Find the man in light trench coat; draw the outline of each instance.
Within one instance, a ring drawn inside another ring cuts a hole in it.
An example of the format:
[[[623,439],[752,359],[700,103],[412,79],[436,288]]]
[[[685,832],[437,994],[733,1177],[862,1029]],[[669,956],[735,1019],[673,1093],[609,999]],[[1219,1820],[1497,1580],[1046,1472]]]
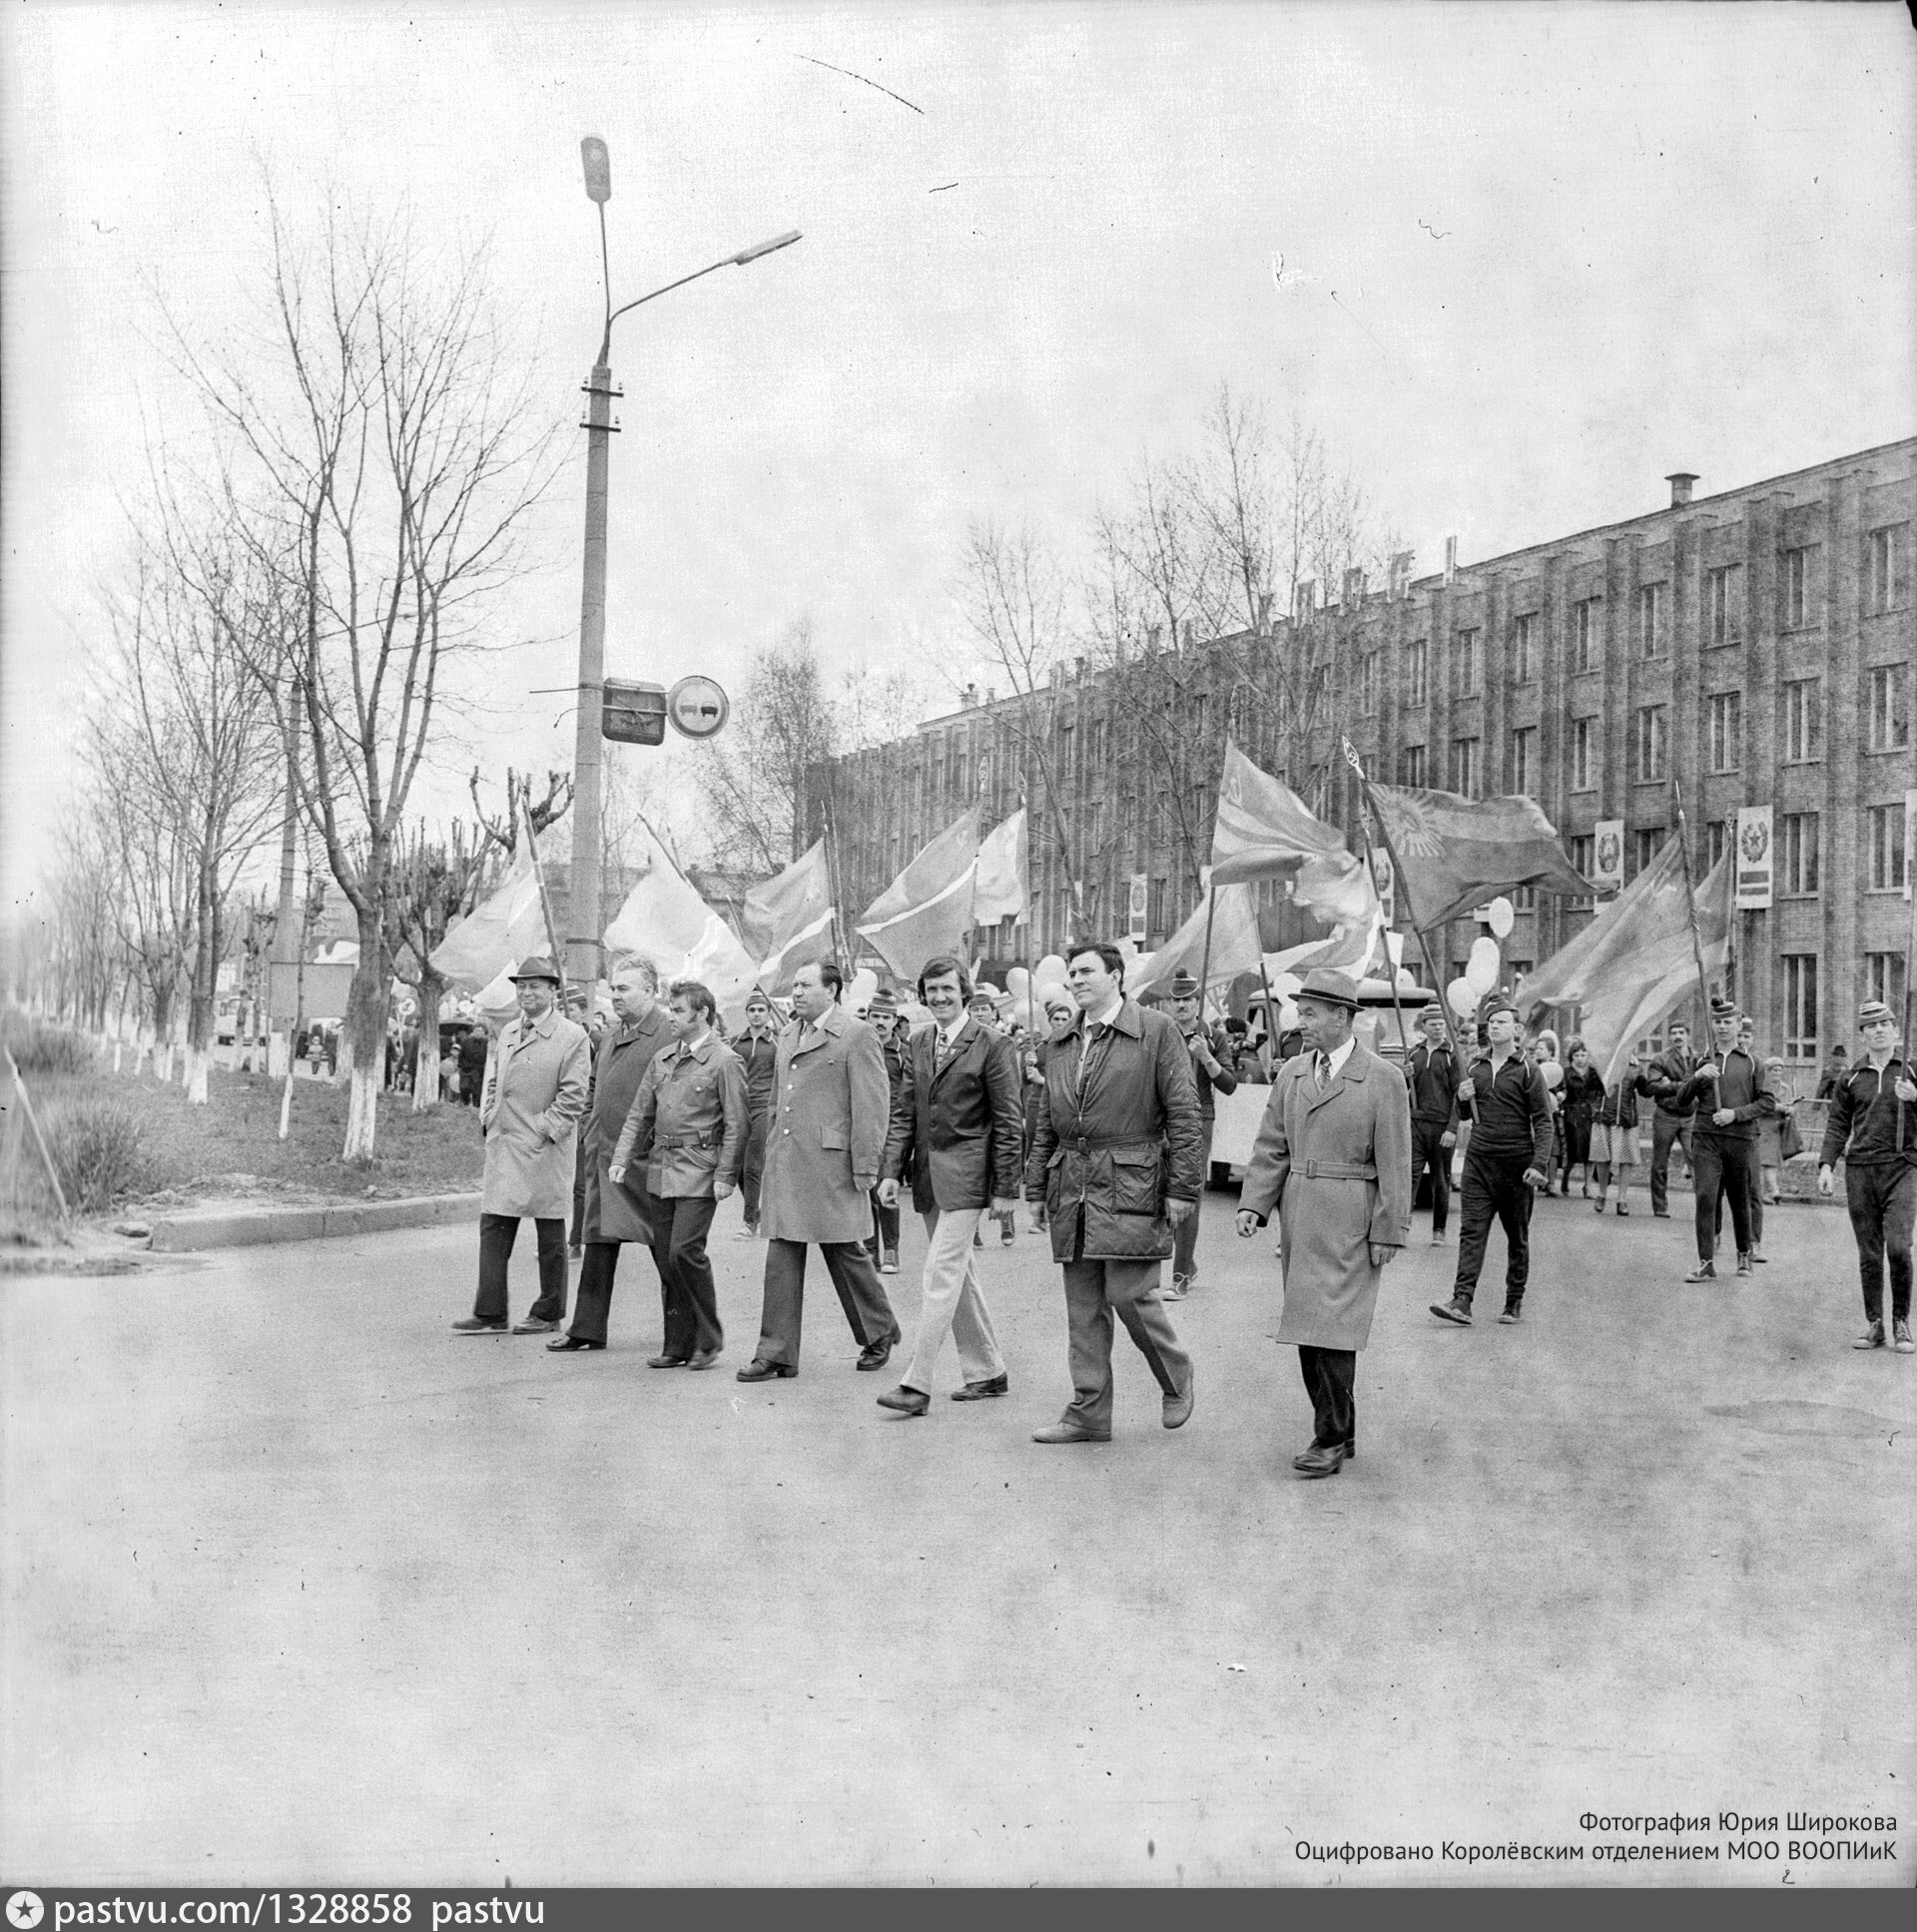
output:
[[[540,1292],[527,1318],[510,1331],[521,1334],[555,1332],[565,1316],[567,1283],[566,1223],[573,1191],[577,1124],[587,1105],[591,1049],[585,1029],[555,1010],[561,975],[551,961],[536,957],[525,960],[511,976],[517,992],[519,1015],[505,1026],[490,1058],[479,1109],[485,1147],[480,1224],[479,1286],[472,1316],[452,1325],[460,1334],[505,1333],[508,1328],[507,1267],[521,1217],[533,1217],[536,1225]]]
[[[609,982],[616,1025],[605,1034],[598,1051],[591,1108],[585,1127],[586,1194],[582,1224],[584,1251],[569,1333],[546,1346],[553,1352],[603,1351],[607,1344],[610,1307],[622,1243],[652,1248],[654,1229],[644,1169],[629,1170],[620,1184],[610,1181],[611,1156],[644,1075],[654,1056],[670,1044],[673,1034],[668,1015],[658,1001],[658,970],[651,959],[629,954],[613,961]],[[661,1276],[662,1308],[669,1299]]]
[[[873,1228],[871,1191],[878,1183],[890,1120],[891,1084],[881,1044],[874,1027],[837,1004],[844,977],[833,962],[815,962],[799,967],[792,990],[793,1018],[779,1040],[760,1204],[760,1232],[768,1240],[761,1333],[753,1362],[736,1373],[740,1382],[755,1382],[798,1375],[807,1245],[818,1244],[860,1349],[859,1370],[883,1369],[902,1333],[866,1244]]]
[[[1299,1346],[1301,1372],[1312,1401],[1316,1425],[1313,1442],[1292,1465],[1306,1478],[1333,1476],[1355,1453],[1355,1365],[1368,1339],[1383,1268],[1398,1256],[1408,1237],[1411,1215],[1409,1098],[1402,1073],[1354,1039],[1351,1025],[1360,1002],[1353,978],[1330,968],[1313,968],[1296,997],[1305,1049],[1279,1068],[1243,1184],[1237,1230],[1249,1238],[1278,1208],[1283,1230],[1283,1308],[1277,1341]]]

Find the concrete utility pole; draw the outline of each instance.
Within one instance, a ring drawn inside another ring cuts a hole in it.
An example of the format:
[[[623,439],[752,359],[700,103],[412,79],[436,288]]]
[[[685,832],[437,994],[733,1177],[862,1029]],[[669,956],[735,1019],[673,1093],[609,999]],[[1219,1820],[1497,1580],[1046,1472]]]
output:
[[[601,794],[604,694],[604,652],[610,435],[618,429],[611,416],[611,401],[617,394],[610,365],[611,323],[629,311],[726,266],[741,266],[803,239],[798,231],[788,232],[660,288],[615,311],[611,307],[605,208],[611,193],[608,149],[602,139],[587,136],[581,144],[586,193],[599,209],[605,314],[601,344],[587,383],[588,464],[576,723],[570,911],[564,969],[568,979],[591,987],[601,972]]]

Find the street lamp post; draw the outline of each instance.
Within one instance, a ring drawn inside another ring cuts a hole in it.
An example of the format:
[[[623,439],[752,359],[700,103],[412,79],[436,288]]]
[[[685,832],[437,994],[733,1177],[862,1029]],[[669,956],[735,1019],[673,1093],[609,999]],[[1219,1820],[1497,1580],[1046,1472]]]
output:
[[[719,261],[614,310],[610,303],[609,263],[604,208],[611,194],[608,150],[601,139],[587,136],[581,143],[586,192],[599,209],[605,313],[602,340],[586,386],[588,455],[575,747],[574,848],[566,969],[569,979],[590,987],[599,978],[601,942],[601,797],[608,486],[612,399],[617,395],[610,366],[611,323],[631,310],[726,266],[743,266],[802,239],[796,230]]]

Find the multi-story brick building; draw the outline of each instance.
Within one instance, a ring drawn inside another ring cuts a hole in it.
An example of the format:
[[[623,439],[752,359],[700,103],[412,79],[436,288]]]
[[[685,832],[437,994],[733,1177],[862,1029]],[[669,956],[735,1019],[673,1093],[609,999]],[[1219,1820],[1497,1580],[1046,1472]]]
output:
[[[1372,589],[1353,571],[1329,605],[1303,585],[1292,616],[1213,641],[1144,639],[1127,660],[1056,667],[1047,686],[926,721],[913,737],[837,760],[816,774],[815,820],[834,829],[843,897],[856,913],[948,822],[982,794],[989,824],[1030,801],[1032,936],[983,935],[983,952],[1002,958],[1055,951],[1070,931],[1132,933],[1152,948],[1197,904],[1226,732],[1358,843],[1357,787],[1337,748],[1347,734],[1374,778],[1466,793],[1523,792],[1539,800],[1580,870],[1590,870],[1598,822],[1622,820],[1628,880],[1674,830],[1672,778],[1682,790],[1698,877],[1722,851],[1740,806],[1769,803],[1775,811],[1776,897],[1770,910],[1737,915],[1735,986],[1767,1047],[1806,1061],[1853,1032],[1856,1002],[1868,993],[1901,1002],[1911,929],[1905,799],[1917,782],[1912,720],[1917,614],[1912,589],[1917,437],[1708,497],[1692,496],[1693,475],[1673,474],[1666,508],[1469,565]],[[1514,972],[1545,959],[1590,917],[1591,901],[1525,903],[1503,953]],[[1458,974],[1478,929],[1468,920],[1431,939],[1439,978]]]

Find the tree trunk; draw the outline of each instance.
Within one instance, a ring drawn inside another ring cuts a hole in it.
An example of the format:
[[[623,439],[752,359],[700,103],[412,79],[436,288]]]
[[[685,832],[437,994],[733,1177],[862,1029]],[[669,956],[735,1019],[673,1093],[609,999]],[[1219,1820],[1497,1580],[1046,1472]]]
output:
[[[417,1040],[413,1070],[412,1111],[419,1112],[435,1104],[439,1097],[439,1011],[446,980],[430,966],[422,967],[418,988]]]
[[[351,985],[341,1029],[340,1072],[348,1078],[349,1094],[343,1160],[370,1160],[375,1144],[377,1095],[381,1071],[387,985],[383,926],[376,904],[358,917],[359,960]]]

